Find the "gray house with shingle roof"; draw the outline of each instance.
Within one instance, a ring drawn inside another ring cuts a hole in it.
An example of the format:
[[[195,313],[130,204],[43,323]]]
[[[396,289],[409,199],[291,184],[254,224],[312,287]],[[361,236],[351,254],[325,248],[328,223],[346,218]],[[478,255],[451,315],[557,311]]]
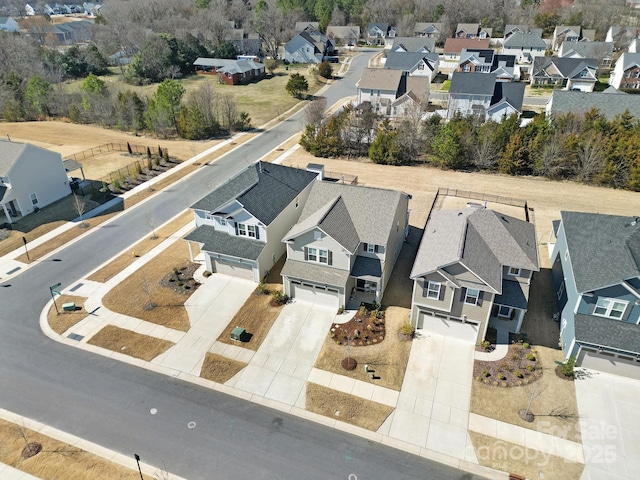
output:
[[[195,217],[195,229],[184,237],[192,251],[191,243],[198,244],[204,255],[207,270],[231,275],[259,282],[286,251],[280,240],[289,228],[296,223],[307,199],[317,173],[269,163],[259,162],[252,165],[217,188],[191,206]]]
[[[483,341],[488,325],[504,332],[519,332],[523,319],[528,307],[529,289],[533,272],[539,271],[539,263],[535,228],[533,224],[478,206],[452,210],[440,210],[432,212],[426,225],[410,277],[414,281],[411,312],[411,323],[417,330],[426,330],[476,342]]]
[[[427,77],[431,83],[439,71],[439,56],[437,53],[415,52],[391,51],[387,55],[384,65],[384,69],[399,70],[405,72],[410,76],[420,76]]]
[[[553,236],[550,242],[553,280],[560,314],[560,344],[566,358],[575,357],[579,366],[640,379],[640,242],[640,217],[634,217],[562,211],[560,220],[553,223]]]
[[[581,115],[593,109],[597,109],[601,113],[610,121],[616,116],[628,112],[637,116],[640,111],[640,95],[634,95],[619,91],[612,87],[608,87],[605,91],[589,93],[570,91],[563,91],[555,90],[552,94],[546,106],[546,116],[555,116],[564,115],[570,113]]]
[[[334,46],[333,41],[320,32],[309,27],[295,36],[288,42],[284,46],[284,59],[289,62],[294,63],[321,63],[325,56],[333,55],[334,51]]]
[[[597,79],[596,75],[597,71],[597,60],[590,58],[570,58],[548,57],[536,57],[530,71],[530,81],[531,85],[555,85],[566,90],[593,92]]]
[[[394,266],[408,232],[409,202],[410,196],[404,192],[336,183],[320,181],[314,183],[298,223],[282,237],[286,245],[287,259],[282,270],[284,290],[291,298],[312,301],[335,308],[343,307],[356,308],[361,301],[380,302]]]
[[[518,64],[532,64],[534,58],[544,56],[547,48],[547,45],[538,32],[529,32],[525,33],[515,32],[504,40],[502,53],[506,55],[515,55]]]

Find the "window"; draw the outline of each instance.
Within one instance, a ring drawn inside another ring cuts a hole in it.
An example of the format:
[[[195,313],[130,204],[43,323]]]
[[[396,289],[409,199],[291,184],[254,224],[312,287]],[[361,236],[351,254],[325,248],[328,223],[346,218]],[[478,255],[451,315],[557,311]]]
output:
[[[241,224],[237,224],[237,231],[238,235],[253,238],[257,238],[257,227],[254,225]]]
[[[513,308],[506,306],[501,306],[499,307],[498,316],[501,317],[510,318]]]
[[[314,230],[314,238],[315,240],[319,240],[322,239],[322,233],[318,230]]]
[[[375,253],[375,245],[370,243],[368,244],[367,245],[367,252],[371,253]]]
[[[38,201],[37,197],[35,193],[31,193],[30,196],[31,201],[33,205],[35,205],[39,202]]]
[[[312,247],[307,247],[307,260],[313,262],[325,264],[329,264],[329,254],[328,250],[324,249],[320,249]]]
[[[593,313],[596,315],[610,318],[621,319],[627,306],[628,302],[624,301],[607,298],[598,298],[595,308]]]
[[[582,78],[586,78],[588,76],[588,72],[587,70],[583,70],[580,74],[581,79]]]
[[[557,293],[557,297],[559,301],[560,300],[564,292],[565,285],[564,280],[563,281],[561,284]]]
[[[429,281],[428,284],[427,289],[427,293],[426,297],[429,298],[438,300],[439,299],[441,284],[437,282],[435,282]]]
[[[475,289],[467,288],[466,293],[464,301],[465,304],[473,305],[477,305],[478,304],[479,294],[479,289]]]
[[[462,71],[465,72],[470,72],[471,70],[471,68],[469,64],[464,64],[466,65],[463,65]]]
[[[219,218],[219,222],[221,226],[226,226],[227,224],[227,222],[225,218]]]
[[[522,269],[514,267],[509,267],[508,274],[512,276],[516,276],[520,275]]]

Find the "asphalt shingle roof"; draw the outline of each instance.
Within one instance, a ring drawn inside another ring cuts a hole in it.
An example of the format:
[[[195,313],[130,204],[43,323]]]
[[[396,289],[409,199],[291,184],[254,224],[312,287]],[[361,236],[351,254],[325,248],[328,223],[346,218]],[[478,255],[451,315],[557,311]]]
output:
[[[380,259],[361,256],[357,256],[353,267],[350,275],[357,278],[368,277],[379,279],[382,275],[382,267]]]
[[[192,209],[213,212],[233,200],[237,200],[247,211],[265,225],[269,225],[296,196],[315,180],[317,173],[271,163],[259,162],[252,165],[207,195],[191,206]]]
[[[256,260],[266,245],[265,243],[258,241],[242,237],[230,235],[228,233],[217,231],[211,225],[203,225],[198,227],[184,237],[185,240],[192,241],[202,244],[201,250],[205,251],[243,259]]]
[[[493,96],[496,79],[496,75],[492,73],[464,72],[453,72],[449,90],[449,94],[489,95],[487,96]]]
[[[385,64],[385,69],[388,69],[404,71],[411,71],[416,65],[424,60],[428,67],[433,70],[432,65],[437,59],[437,54],[433,54],[418,52],[388,52]]]
[[[575,337],[577,342],[612,348],[625,351],[634,354],[640,354],[640,326],[628,322],[596,316],[580,314],[575,314]]]
[[[435,38],[425,37],[395,37],[391,51],[397,48],[402,47],[408,52],[417,52],[421,50],[425,49],[429,52],[435,52]]]
[[[7,175],[10,169],[22,154],[27,147],[27,144],[14,142],[5,140],[0,140],[0,175]]]
[[[508,280],[503,280],[502,287],[502,294],[495,296],[494,303],[511,307],[525,310],[528,308],[529,286],[521,283]]]
[[[561,218],[567,241],[569,254],[577,291],[582,293],[617,284],[626,279],[640,276],[640,222],[633,217],[562,211]]]
[[[564,42],[560,49],[559,56],[563,57],[573,52],[585,58],[600,58],[608,55],[612,55],[614,47],[613,42]]]
[[[588,58],[548,57],[535,57],[532,71],[533,69],[533,76],[542,76],[546,75],[546,70],[550,67],[554,65],[563,78],[572,78],[577,75],[586,68],[590,68],[595,71],[597,68],[597,60]]]
[[[447,38],[445,42],[444,49],[444,54],[459,54],[463,48],[476,49],[488,49],[489,47],[490,39],[466,38]]]
[[[623,72],[635,66],[640,66],[640,53],[634,53],[624,52],[618,61],[622,62],[623,68]]]
[[[502,103],[506,102],[520,112],[522,111],[525,88],[525,84],[518,82],[496,82],[494,92],[491,103],[491,108]]]
[[[310,262],[306,262],[287,259],[281,271],[281,274],[290,278],[301,278],[316,283],[328,285],[341,286],[345,285],[350,275],[349,270],[343,270],[326,265],[314,264]]]
[[[504,48],[541,48],[546,49],[546,43],[540,36],[533,33],[522,33],[516,32],[511,35],[504,43]]]
[[[364,71],[358,84],[358,88],[363,89],[378,89],[388,91],[393,91],[397,92],[400,86],[403,74],[402,70],[397,70],[374,68],[367,68]]]
[[[633,95],[622,92],[609,87],[608,91],[602,92],[593,92],[589,93],[583,92],[554,90],[550,100],[550,104],[549,115],[563,115],[567,113],[584,113],[594,108],[599,110],[607,119],[611,120],[617,115],[623,114],[626,110],[637,117],[640,110],[640,95]]]

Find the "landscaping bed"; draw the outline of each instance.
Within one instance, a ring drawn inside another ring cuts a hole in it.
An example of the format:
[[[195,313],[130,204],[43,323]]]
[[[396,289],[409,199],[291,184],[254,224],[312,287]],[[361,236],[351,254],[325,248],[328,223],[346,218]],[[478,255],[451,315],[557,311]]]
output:
[[[542,369],[538,361],[537,351],[526,343],[515,343],[509,345],[508,351],[505,357],[496,361],[484,361],[476,360],[474,364],[473,377],[487,385],[503,387],[512,387],[526,385],[538,379],[542,374]]]
[[[191,262],[186,262],[180,267],[176,267],[160,281],[160,285],[166,288],[170,288],[177,293],[185,295],[191,293],[199,287],[200,283],[193,278],[194,273],[200,266],[199,264]]]
[[[384,340],[386,331],[385,326],[385,313],[383,309],[374,307],[373,305],[363,304],[352,318],[345,323],[339,324],[334,324],[331,328],[330,337],[334,339],[337,345],[347,344],[349,341],[351,346],[367,346],[380,343]]]

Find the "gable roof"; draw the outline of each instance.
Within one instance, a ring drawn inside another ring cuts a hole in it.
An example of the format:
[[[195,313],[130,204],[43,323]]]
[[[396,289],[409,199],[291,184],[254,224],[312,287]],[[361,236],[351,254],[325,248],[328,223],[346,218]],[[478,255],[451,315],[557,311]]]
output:
[[[620,57],[616,63],[616,67],[619,61],[622,65],[622,70],[625,71],[629,69],[640,65],[640,53],[634,53],[624,52]]]
[[[428,99],[428,94],[430,86],[430,82],[428,76],[423,76],[418,75],[414,76],[406,76],[406,93],[404,94],[409,94],[415,97],[413,99],[419,102],[426,103]]]
[[[398,92],[403,75],[403,71],[397,70],[374,68],[366,68],[363,73],[361,78],[358,83],[358,88],[363,89],[377,89]]]
[[[62,160],[60,154],[31,144],[12,141],[4,139],[0,139],[0,176],[6,176],[27,150],[35,150],[47,154],[47,158],[53,158],[54,155],[62,164]]]
[[[401,47],[408,52],[420,52],[418,51],[435,52],[435,38],[421,37],[395,37],[391,50],[393,51]]]
[[[478,95],[493,96],[495,83],[496,83],[496,73],[460,72],[454,71],[452,77],[449,90],[449,94],[463,94]]]
[[[414,32],[419,33],[431,34],[442,33],[443,31],[443,23],[425,22],[417,22],[414,27]]]
[[[313,185],[309,196],[301,214],[299,223],[291,229],[285,238],[290,238],[317,225],[351,251],[358,246],[359,241],[381,245],[386,245],[390,233],[394,225],[395,214],[402,199],[408,195],[399,191],[322,181],[317,181]]]
[[[522,108],[526,84],[519,82],[496,82],[495,85],[494,94],[491,101],[491,109],[497,108],[501,105],[506,103],[510,105],[519,112],[522,112]]]
[[[572,78],[577,75],[586,68],[593,70],[597,70],[597,60],[589,58],[549,57],[535,57],[532,69],[533,77],[549,75],[545,71],[551,66],[555,66],[555,67],[563,78]]]
[[[557,25],[554,30],[553,36],[556,37],[560,35],[572,32],[579,36],[580,36],[581,32],[581,26],[577,26]]]
[[[640,112],[640,96],[627,94],[609,86],[604,92],[593,92],[589,93],[583,92],[554,90],[548,105],[548,115],[562,115],[568,113],[583,113],[595,108],[599,110],[607,119],[611,120],[617,115],[623,114],[626,110],[631,113]]]
[[[384,66],[385,69],[400,70],[409,72],[421,62],[423,62],[433,71],[433,65],[438,59],[438,54],[423,53],[421,52],[389,52]]]
[[[503,45],[504,48],[539,48],[546,49],[547,45],[545,41],[538,35],[537,35],[532,32],[526,33],[522,33],[516,32],[511,35],[508,39],[506,39]]]
[[[512,35],[516,33],[523,33],[525,34],[530,33],[539,37],[541,37],[543,32],[542,28],[533,28],[528,25],[524,24],[518,24],[520,25],[512,24],[507,24],[504,29],[505,35],[511,34]]]
[[[630,217],[600,214],[561,211],[561,218],[566,238],[571,264],[578,293],[582,293],[617,284],[627,279],[640,276],[640,221],[635,217]]]
[[[560,46],[559,56],[564,57],[574,52],[584,58],[597,58],[604,57],[608,55],[611,56],[613,53],[614,46],[613,42],[565,42]]]
[[[221,254],[242,259],[257,260],[259,256],[266,246],[266,243],[243,237],[231,235],[222,231],[216,231],[214,227],[210,225],[201,225],[182,238],[188,241],[193,241],[202,244],[201,250],[209,252]]]
[[[492,49],[483,49],[463,48],[460,54],[460,64],[468,60],[477,59],[480,63],[485,64],[492,64],[495,51]]]
[[[468,34],[470,34],[477,35],[480,28],[480,23],[459,23],[457,26],[456,30],[456,34],[459,32],[463,31]]]
[[[463,48],[474,49],[488,49],[490,40],[489,39],[469,38],[447,38],[445,42],[444,49],[444,54],[459,54]]]
[[[351,38],[358,39],[360,35],[360,26],[356,25],[336,26],[328,25],[326,32],[327,37],[332,38],[338,38],[342,39],[347,38]]]
[[[533,224],[488,209],[463,208],[465,209],[441,210],[433,212],[425,228],[423,236],[412,270],[410,277],[414,279],[455,263],[461,263],[475,274],[497,293],[502,293],[502,266],[506,265],[530,270],[539,271],[539,265],[535,228]]]
[[[300,21],[295,23],[294,31],[297,33],[301,32],[310,26],[311,27],[315,30],[319,30],[319,22]]]
[[[258,162],[250,166],[218,187],[191,206],[192,209],[213,212],[235,199],[252,215],[265,225],[269,225],[282,211],[289,204],[316,178],[316,173],[294,168],[270,163]]]
[[[385,36],[387,34],[391,26],[387,23],[377,23],[373,22],[368,24],[367,29],[369,35],[375,35],[379,29]]]

